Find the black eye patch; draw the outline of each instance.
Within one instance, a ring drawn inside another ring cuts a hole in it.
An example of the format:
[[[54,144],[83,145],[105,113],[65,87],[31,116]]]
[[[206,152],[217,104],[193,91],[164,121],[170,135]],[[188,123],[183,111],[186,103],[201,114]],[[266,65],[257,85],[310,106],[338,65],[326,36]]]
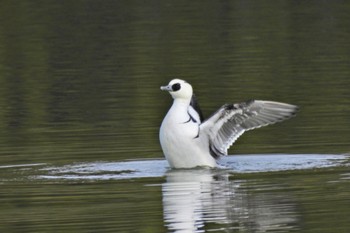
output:
[[[180,83],[175,83],[177,84],[173,84],[172,87],[172,91],[176,91],[180,90],[181,86]]]

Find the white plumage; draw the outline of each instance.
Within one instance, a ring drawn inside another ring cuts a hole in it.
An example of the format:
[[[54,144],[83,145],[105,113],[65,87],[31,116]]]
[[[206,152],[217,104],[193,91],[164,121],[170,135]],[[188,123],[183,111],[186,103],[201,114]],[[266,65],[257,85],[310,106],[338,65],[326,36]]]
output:
[[[166,86],[162,86],[161,90],[169,91],[174,100],[173,104],[164,119],[160,128],[160,141],[163,152],[167,160],[172,168],[190,168],[200,166],[217,167],[216,161],[220,156],[227,155],[228,148],[246,131],[282,121],[295,115],[298,107],[294,105],[270,101],[253,100],[237,104],[225,104],[209,118],[203,121],[203,117],[193,94],[192,86],[184,80],[174,79]]]

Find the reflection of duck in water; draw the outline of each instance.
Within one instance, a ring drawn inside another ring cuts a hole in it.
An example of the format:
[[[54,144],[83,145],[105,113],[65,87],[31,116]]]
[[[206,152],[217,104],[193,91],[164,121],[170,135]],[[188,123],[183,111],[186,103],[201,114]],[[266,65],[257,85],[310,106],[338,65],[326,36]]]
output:
[[[297,229],[298,225],[297,210],[295,202],[289,194],[290,193],[264,191],[259,183],[240,180],[231,180],[228,170],[202,169],[180,169],[176,170],[171,170],[166,173],[166,181],[162,186],[164,220],[170,232],[202,232],[209,229],[215,231],[231,232],[233,230],[245,232],[263,232],[271,230]],[[259,192],[252,193],[251,190],[259,189]],[[264,184],[263,188],[269,189],[268,185]],[[271,184],[272,187],[277,184]]]
[[[209,118],[204,121],[202,114],[197,103],[190,84],[180,79],[174,79],[166,86],[162,86],[161,90],[169,91],[174,99],[173,104],[163,121],[160,130],[160,142],[165,156],[171,167],[178,168],[189,168],[199,166],[217,167],[216,159],[223,155],[227,155],[227,150],[236,140],[240,136],[246,131],[282,121],[295,115],[298,106],[278,102],[254,100],[237,104],[225,104]]]
[[[228,184],[228,177],[224,175],[215,175],[213,170],[205,169],[182,170],[172,170],[166,173],[167,182],[163,184],[162,188],[163,196],[163,200],[164,218],[168,228],[172,232],[196,232],[204,228],[205,222],[212,222],[216,219],[223,219],[227,217],[225,208],[227,199],[230,196],[228,188],[226,193],[225,190],[227,187],[224,186]],[[226,195],[226,198],[222,198]]]

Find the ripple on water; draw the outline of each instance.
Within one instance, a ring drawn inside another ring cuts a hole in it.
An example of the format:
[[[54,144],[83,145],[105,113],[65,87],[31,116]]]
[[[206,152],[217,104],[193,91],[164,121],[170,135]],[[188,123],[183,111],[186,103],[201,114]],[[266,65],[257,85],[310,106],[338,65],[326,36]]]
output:
[[[94,180],[125,179],[155,177],[162,177],[169,169],[167,162],[164,160],[157,159],[155,160],[145,160],[114,162],[98,162],[71,164],[63,166],[48,166],[39,169],[43,174],[35,177],[41,179],[60,179],[77,180],[81,179]],[[349,163],[349,156],[345,155],[315,154],[256,154],[252,155],[241,155],[229,156],[222,159],[220,163],[224,169],[231,173],[248,173],[271,172],[312,169],[342,166],[347,166]]]

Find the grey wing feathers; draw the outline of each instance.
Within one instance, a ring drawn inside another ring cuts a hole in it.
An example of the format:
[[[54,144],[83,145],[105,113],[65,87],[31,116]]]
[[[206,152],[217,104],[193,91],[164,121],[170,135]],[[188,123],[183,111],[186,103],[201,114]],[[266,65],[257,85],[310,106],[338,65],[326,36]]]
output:
[[[201,125],[201,131],[206,132],[209,138],[209,145],[212,156],[216,158],[223,155],[227,155],[227,150],[245,131],[276,123],[287,119],[295,115],[298,107],[293,105],[283,103],[267,101],[254,100],[237,104],[225,104],[215,113]]]

